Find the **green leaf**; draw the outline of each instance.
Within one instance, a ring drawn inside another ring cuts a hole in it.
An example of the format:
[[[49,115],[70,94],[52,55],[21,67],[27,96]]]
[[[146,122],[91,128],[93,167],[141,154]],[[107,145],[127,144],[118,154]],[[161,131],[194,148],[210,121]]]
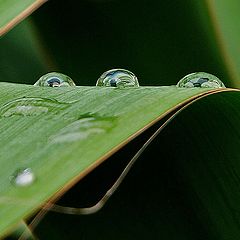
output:
[[[0,174],[0,214],[5,216],[0,222],[0,233],[3,234],[21,219],[26,217],[42,205],[53,196],[64,192],[107,158],[145,130],[175,109],[199,96],[209,93],[209,89],[179,89],[174,86],[170,87],[143,87],[128,89],[121,89],[94,87],[80,87],[54,88],[37,87],[26,85],[20,85],[5,83],[1,83],[0,116],[0,138],[1,152],[0,161],[1,165]],[[33,184],[27,187],[16,186],[15,179],[19,171],[30,168],[34,175],[35,180]]]
[[[36,239],[29,228],[28,228],[27,224],[23,221],[22,221],[16,226],[16,230],[10,235],[10,239],[19,239],[24,233],[24,236],[25,240],[34,240]]]
[[[14,0],[0,0],[0,17],[1,15],[0,22],[0,36],[4,34],[8,31],[18,23],[29,15],[46,1],[47,0],[20,0],[22,1]]]
[[[102,239],[110,240],[114,239],[118,240],[145,239],[198,240],[214,240],[239,239],[240,235],[239,222],[240,218],[239,211],[240,202],[239,179],[240,172],[239,155],[240,103],[239,92],[222,92],[201,98],[183,110],[175,116],[138,160],[118,190],[101,211],[96,214],[87,216],[75,216],[49,212],[35,233],[42,239],[75,239],[84,238],[89,240]],[[87,205],[86,199],[91,202],[91,194],[98,193],[103,184],[111,179],[112,171],[117,172],[122,163],[138,146],[135,141],[130,148],[126,149],[126,154],[116,155],[111,158],[101,165],[84,179],[77,186],[64,196],[60,203],[65,206],[69,205],[77,207]]]
[[[240,85],[240,67],[239,46],[239,40],[240,30],[238,22],[240,8],[239,1],[235,0],[224,1],[224,0],[213,1],[211,0],[206,0],[206,1],[211,19],[213,28],[218,45],[220,52],[221,50],[222,58],[224,61],[234,86],[239,87]]]

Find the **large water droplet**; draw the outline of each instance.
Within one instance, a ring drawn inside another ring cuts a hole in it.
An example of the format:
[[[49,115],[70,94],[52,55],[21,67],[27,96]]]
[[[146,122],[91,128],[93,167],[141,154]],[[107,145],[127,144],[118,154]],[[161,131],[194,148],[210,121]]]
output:
[[[10,117],[15,115],[24,116],[36,116],[47,113],[48,111],[55,112],[59,110],[65,109],[68,105],[67,103],[61,103],[55,100],[50,99],[38,98],[19,98],[21,99],[16,99],[5,104],[1,107],[0,108],[0,116],[5,117]]]
[[[225,86],[222,81],[215,76],[211,74],[203,72],[195,72],[197,73],[192,73],[187,75],[180,80],[177,84],[177,87],[186,88],[200,87],[203,88],[224,88]]]
[[[62,87],[71,86],[75,86],[75,84],[72,79],[68,76],[64,74],[55,72],[51,72],[46,74],[41,77],[40,78],[34,85],[34,86],[51,87]]]
[[[123,69],[113,69],[103,73],[97,81],[96,86],[113,87],[138,87],[139,85],[137,77],[131,72],[127,70]]]
[[[11,182],[15,185],[21,187],[27,186],[31,185],[34,181],[35,180],[35,176],[30,167],[25,169],[18,169],[10,178]]]
[[[91,136],[98,134],[104,133],[108,131],[113,127],[115,123],[115,118],[103,117],[86,116],[68,125],[62,129],[56,134],[49,138],[52,143],[58,143],[71,142],[83,140]]]

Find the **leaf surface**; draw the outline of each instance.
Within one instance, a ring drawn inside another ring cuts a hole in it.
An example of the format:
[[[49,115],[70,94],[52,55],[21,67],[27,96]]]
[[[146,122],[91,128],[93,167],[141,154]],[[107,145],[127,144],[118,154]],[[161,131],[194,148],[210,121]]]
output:
[[[162,131],[140,157],[119,188],[102,210],[95,214],[87,216],[75,216],[50,212],[37,229],[36,233],[39,237],[52,239],[86,238],[90,240],[99,239],[128,239],[144,239],[199,240],[204,239],[209,240],[216,239],[225,240],[230,238],[238,240],[240,236],[239,225],[240,218],[239,211],[240,198],[239,193],[239,177],[240,173],[239,156],[239,146],[240,142],[239,133],[240,102],[239,93],[230,91],[213,94],[199,99],[178,113],[175,117]],[[124,153],[120,156],[113,156],[98,167],[62,198],[59,203],[66,206],[79,207],[86,205],[86,199],[92,199],[88,194],[88,190],[94,195],[107,179],[111,179],[112,171],[117,172],[120,166],[119,162],[124,161]],[[125,156],[131,155],[132,150],[128,148]],[[132,149],[138,145],[133,144]]]
[[[47,201],[51,197],[65,191],[96,167],[107,158],[145,130],[175,109],[197,97],[216,90],[200,89],[178,89],[174,86],[166,87],[144,87],[123,89],[92,87],[46,88],[5,83],[1,83],[0,116],[0,139],[1,151],[0,160],[1,164],[0,175],[0,190],[1,194],[0,201],[0,214],[6,217],[0,221],[0,233],[4,232],[14,224],[34,211]],[[19,171],[30,168],[36,180],[29,186],[22,187],[16,184]]]

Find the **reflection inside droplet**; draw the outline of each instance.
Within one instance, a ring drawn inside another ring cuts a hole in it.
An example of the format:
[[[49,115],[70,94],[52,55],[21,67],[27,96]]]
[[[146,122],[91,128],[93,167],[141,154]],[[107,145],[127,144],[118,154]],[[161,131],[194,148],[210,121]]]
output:
[[[47,84],[51,87],[59,87],[61,83],[60,79],[59,79],[55,77],[52,77],[54,78],[49,78],[51,79],[47,80]]]
[[[18,169],[10,178],[11,181],[14,185],[22,187],[31,185],[34,182],[35,178],[35,177],[30,167],[25,169]]]
[[[196,87],[205,88],[224,88],[225,86],[222,81],[215,76],[211,74],[203,72],[195,72],[197,73],[193,73],[189,74],[181,79],[177,84],[177,87],[184,88],[192,88]]]
[[[97,81],[96,86],[111,87],[138,87],[139,85],[137,77],[131,72],[127,70],[123,69],[113,69],[103,73]]]
[[[55,72],[51,72],[46,74],[41,77],[40,78],[34,85],[34,86],[51,87],[62,87],[71,86],[75,86],[75,84],[72,79],[68,76],[64,74]]]

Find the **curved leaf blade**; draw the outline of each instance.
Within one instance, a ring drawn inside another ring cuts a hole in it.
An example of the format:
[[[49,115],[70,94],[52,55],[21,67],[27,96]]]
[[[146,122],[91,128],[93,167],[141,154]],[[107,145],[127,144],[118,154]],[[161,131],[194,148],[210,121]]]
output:
[[[80,236],[91,240],[99,238],[109,239],[163,239],[180,240],[204,239],[208,240],[217,239],[223,240],[229,238],[238,239],[240,235],[239,226],[239,146],[240,142],[239,133],[240,101],[238,92],[223,92],[204,97],[195,102],[180,112],[149,147],[139,159],[118,190],[111,199],[99,213],[88,216],[78,216],[62,215],[50,212],[40,225],[36,232],[39,237],[46,238],[50,235],[52,239],[61,237],[63,239],[76,238]],[[61,203],[76,206],[84,203],[84,197],[78,196],[84,194],[83,187],[91,182],[95,182],[93,192],[97,190],[101,185],[99,180],[111,176],[110,169],[107,161],[93,171],[95,175],[88,175],[88,182],[80,181],[77,186],[75,195],[70,194],[71,199],[67,198]],[[116,164],[120,158],[108,159]],[[51,231],[46,231],[47,226],[51,226]],[[72,230],[66,233],[70,225]],[[100,171],[102,175],[96,174]]]
[[[44,3],[47,0],[20,0],[22,1],[14,0],[1,0],[0,3],[0,17],[1,15],[0,22],[0,36],[4,34],[29,15]]]
[[[82,178],[103,161],[132,139],[176,108],[202,95],[217,91],[205,89],[179,89],[174,86],[168,87],[144,87],[128,89],[121,89],[94,87],[58,88],[56,89],[4,83],[0,83],[1,87],[0,112],[0,141],[1,151],[0,160],[1,166],[0,177],[0,214],[6,216],[0,223],[0,232],[3,233],[14,224],[31,213],[55,194],[59,194],[71,187],[75,182]],[[9,179],[18,169],[31,168],[37,180],[30,187],[15,187]]]

